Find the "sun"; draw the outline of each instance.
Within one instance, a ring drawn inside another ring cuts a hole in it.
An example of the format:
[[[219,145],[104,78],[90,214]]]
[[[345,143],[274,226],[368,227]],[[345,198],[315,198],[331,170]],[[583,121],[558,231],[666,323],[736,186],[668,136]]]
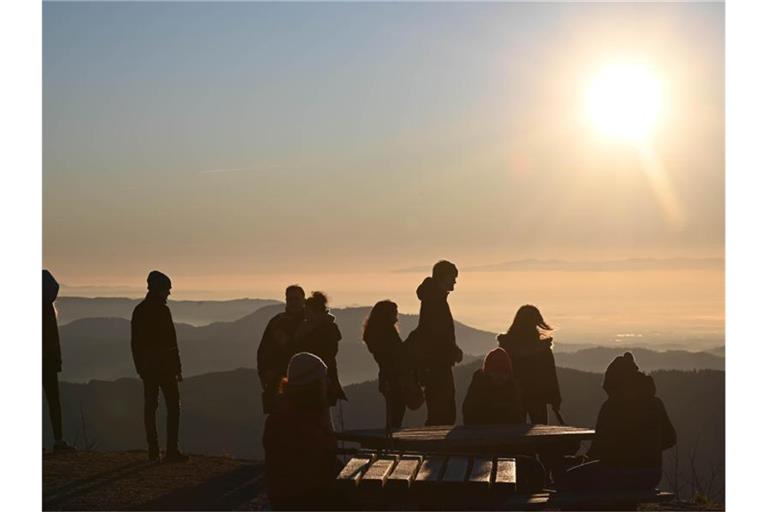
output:
[[[586,91],[586,103],[588,115],[603,135],[640,143],[648,140],[658,119],[662,105],[662,91],[661,82],[653,72],[645,66],[636,64],[614,64],[603,69],[595,76]]]

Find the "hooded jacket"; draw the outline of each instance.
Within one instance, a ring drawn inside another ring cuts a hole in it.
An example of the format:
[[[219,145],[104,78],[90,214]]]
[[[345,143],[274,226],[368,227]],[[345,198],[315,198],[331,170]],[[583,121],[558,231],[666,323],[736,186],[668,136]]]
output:
[[[482,425],[523,423],[525,419],[525,413],[521,405],[519,389],[514,378],[511,374],[508,380],[502,383],[496,383],[487,375],[483,369],[478,369],[474,374],[463,404],[463,421],[465,425]]]
[[[512,363],[514,373],[518,379],[523,403],[543,403],[559,404],[561,400],[559,385],[556,371],[551,339],[541,340],[515,340],[511,334],[500,334],[497,338],[499,344],[508,354]]]
[[[609,386],[609,397],[602,405],[598,415],[595,436],[588,454],[592,458],[598,459],[609,466],[651,468],[662,469],[662,451],[676,445],[676,432],[670,421],[663,403],[655,394],[655,385],[651,377],[635,370],[623,379],[621,387]]]
[[[421,302],[415,347],[416,364],[417,368],[440,368],[453,366],[460,351],[456,343],[454,322],[447,299],[448,292],[440,288],[436,281],[431,277],[427,277],[417,289],[417,296]]]
[[[147,294],[146,298],[135,307],[131,321],[131,347],[136,370],[142,379],[170,377],[181,374],[181,365],[175,328],[170,311],[165,301]]]
[[[296,339],[295,352],[309,352],[321,358],[328,368],[328,377],[329,381],[328,396],[329,405],[334,406],[339,399],[348,400],[339,381],[336,359],[339,341],[343,338],[335,321],[335,317],[327,313],[320,320],[314,323],[306,321],[299,327],[296,333]]]
[[[270,319],[265,329],[257,351],[257,367],[263,390],[269,387],[275,388],[282,378],[286,376],[288,364],[291,357],[296,353],[294,337],[297,330],[304,320],[304,314],[292,315],[285,312],[281,312]],[[288,339],[284,345],[277,340],[278,332],[282,332]]]

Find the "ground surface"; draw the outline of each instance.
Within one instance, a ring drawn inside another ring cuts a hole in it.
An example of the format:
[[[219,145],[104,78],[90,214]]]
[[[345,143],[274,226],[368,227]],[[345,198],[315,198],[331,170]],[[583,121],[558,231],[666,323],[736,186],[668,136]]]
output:
[[[186,464],[168,464],[148,461],[146,452],[77,452],[62,454],[45,454],[43,458],[43,510],[261,510],[267,506],[262,493],[263,481],[263,466],[259,463],[222,457],[192,456]]]
[[[43,454],[43,510],[268,510],[269,506],[263,491],[263,464],[258,462],[221,457],[192,455],[188,462],[181,464],[167,464],[160,462],[148,462],[145,451],[101,452],[76,451],[62,454]],[[723,510],[722,505],[674,501],[669,503],[641,505],[640,510],[655,511],[668,511]],[[394,505],[391,510],[404,510]]]

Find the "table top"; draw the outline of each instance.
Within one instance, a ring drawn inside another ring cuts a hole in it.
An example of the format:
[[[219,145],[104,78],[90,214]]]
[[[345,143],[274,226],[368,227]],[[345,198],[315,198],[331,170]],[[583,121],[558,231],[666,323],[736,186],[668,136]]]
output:
[[[530,447],[548,443],[573,442],[592,439],[595,433],[593,429],[568,426],[517,424],[509,425],[491,425],[475,426],[453,425],[407,428],[392,430],[389,437],[384,429],[353,430],[335,433],[338,440],[357,442],[364,447],[387,447],[401,449],[415,449],[437,451],[486,451],[525,446]]]

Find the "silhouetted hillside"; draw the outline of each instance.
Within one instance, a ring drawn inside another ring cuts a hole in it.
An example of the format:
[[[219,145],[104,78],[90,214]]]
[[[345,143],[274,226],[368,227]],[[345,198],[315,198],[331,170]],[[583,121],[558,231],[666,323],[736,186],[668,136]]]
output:
[[[283,309],[282,304],[261,308],[233,322],[218,322],[198,327],[177,323],[177,331],[184,372],[188,376],[217,371],[225,371],[240,367],[256,367],[256,355],[263,331],[270,318]],[[94,378],[108,380],[135,376],[130,350],[130,324],[128,320],[117,318],[82,319],[60,327],[63,367],[62,379],[75,382],[84,382]],[[367,307],[334,309],[333,311],[343,335],[338,359],[342,384],[348,384],[374,378],[378,370],[373,359],[361,339],[361,326],[369,311]],[[457,335],[467,355],[482,354],[496,345],[494,334],[478,330],[456,322]],[[401,315],[401,329],[405,336],[416,327],[417,315]]]
[[[234,321],[262,307],[279,303],[279,301],[270,299],[254,299],[246,298],[241,299],[217,301],[205,300],[198,301],[182,300],[169,300],[168,304],[173,314],[175,321],[198,326],[220,321]],[[58,320],[61,325],[85,318],[97,318],[101,317],[130,319],[133,309],[141,299],[136,299],[116,297],[72,297],[64,296],[57,299],[56,304]]]
[[[593,372],[602,372],[614,358],[628,351],[632,352],[641,367],[648,371],[673,369],[678,370],[687,370],[710,369],[725,370],[725,359],[710,352],[693,352],[678,350],[657,351],[641,348],[626,348],[594,347],[570,353],[557,353],[557,362],[558,366],[573,368]]]
[[[182,406],[181,443],[184,449],[197,453],[253,458],[261,458],[263,453],[261,442],[263,423],[260,389],[255,370],[240,369],[233,371],[207,374],[187,379],[182,384]],[[690,481],[689,455],[696,449],[695,465],[700,479],[724,459],[725,408],[724,403],[724,371],[703,370],[694,372],[662,371],[654,373],[659,395],[665,402],[671,419],[678,430],[679,440],[679,483]],[[124,450],[144,447],[141,383],[135,379],[120,379],[116,381],[92,381],[87,384],[62,383],[61,389],[66,439],[82,445],[88,443],[98,450]],[[563,415],[570,425],[593,426],[597,412],[605,396],[601,388],[601,375],[562,368],[557,368],[563,396]],[[345,387],[350,401],[342,404],[344,429],[383,426],[383,400],[374,381]],[[459,408],[473,372],[480,364],[476,362],[456,367],[456,383]],[[407,411],[405,425],[423,424],[424,408],[417,412]],[[48,446],[52,443],[48,416],[44,414],[44,437]],[[722,481],[722,474],[712,479],[718,486]],[[340,429],[341,423],[337,410],[336,423]],[[667,451],[666,458],[673,458],[673,451]],[[162,420],[159,425],[162,434]]]

